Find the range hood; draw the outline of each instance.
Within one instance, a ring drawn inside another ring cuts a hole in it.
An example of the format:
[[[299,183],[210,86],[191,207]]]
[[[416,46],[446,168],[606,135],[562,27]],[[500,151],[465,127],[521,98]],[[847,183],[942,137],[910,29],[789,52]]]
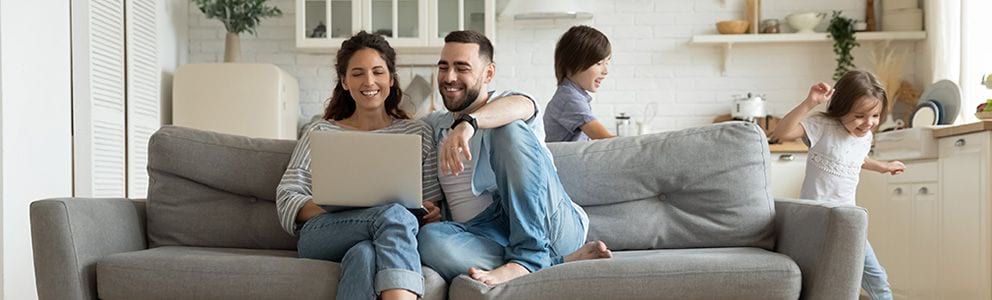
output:
[[[591,11],[594,0],[510,0],[501,15],[505,18],[512,18],[514,20],[537,20],[560,19],[588,19],[592,17]]]

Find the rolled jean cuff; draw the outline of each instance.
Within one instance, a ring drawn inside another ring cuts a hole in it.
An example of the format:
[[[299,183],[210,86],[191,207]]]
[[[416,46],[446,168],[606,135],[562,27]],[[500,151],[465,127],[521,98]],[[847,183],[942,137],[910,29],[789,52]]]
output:
[[[375,280],[375,291],[376,295],[380,295],[383,291],[393,289],[403,289],[408,290],[416,294],[417,296],[422,298],[425,290],[424,278],[422,274],[414,271],[402,269],[384,269],[377,272]]]
[[[564,263],[564,257],[560,256],[556,256],[551,258],[551,266],[559,265],[560,264]]]
[[[510,259],[509,262],[512,262],[517,264],[525,268],[526,269],[531,273],[533,273],[541,270],[543,267],[535,263],[531,262],[527,262],[522,260],[516,259]]]

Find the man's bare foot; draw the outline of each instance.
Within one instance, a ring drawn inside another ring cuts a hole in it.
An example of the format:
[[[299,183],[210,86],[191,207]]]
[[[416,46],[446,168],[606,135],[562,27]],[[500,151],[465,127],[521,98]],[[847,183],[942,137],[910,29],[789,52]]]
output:
[[[608,249],[605,243],[597,240],[587,243],[574,252],[568,255],[564,259],[565,262],[571,262],[583,260],[609,258],[613,257],[612,251]]]
[[[485,271],[477,268],[470,268],[468,273],[470,277],[491,287],[530,273],[529,270],[518,264],[513,262],[509,262],[495,269],[489,271]]]

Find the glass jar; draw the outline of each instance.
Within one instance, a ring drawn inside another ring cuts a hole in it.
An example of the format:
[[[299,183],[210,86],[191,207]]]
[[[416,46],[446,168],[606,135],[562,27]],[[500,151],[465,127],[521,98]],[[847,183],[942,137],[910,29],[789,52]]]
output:
[[[616,135],[621,137],[624,136],[631,136],[636,135],[636,130],[633,125],[631,121],[631,117],[624,112],[621,112],[619,115],[615,116],[616,124]]]
[[[779,21],[776,19],[767,19],[762,22],[762,28],[761,32],[763,33],[770,34],[778,33],[780,32]]]

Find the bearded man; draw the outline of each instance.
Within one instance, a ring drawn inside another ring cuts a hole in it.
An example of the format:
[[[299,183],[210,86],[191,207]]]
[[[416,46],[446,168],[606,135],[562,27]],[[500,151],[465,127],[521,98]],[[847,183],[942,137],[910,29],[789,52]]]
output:
[[[425,225],[418,233],[418,249],[424,264],[435,270],[448,281],[462,273],[491,286],[561,263],[578,260],[613,257],[610,251],[602,241],[585,242],[590,222],[583,209],[572,201],[563,189],[549,151],[535,132],[542,133],[537,102],[527,94],[511,91],[489,91],[487,87],[495,77],[496,68],[493,59],[493,48],[487,37],[475,31],[456,31],[447,35],[438,65],[438,86],[448,112],[435,112],[423,119],[434,128],[439,168],[439,178],[451,220]]]

